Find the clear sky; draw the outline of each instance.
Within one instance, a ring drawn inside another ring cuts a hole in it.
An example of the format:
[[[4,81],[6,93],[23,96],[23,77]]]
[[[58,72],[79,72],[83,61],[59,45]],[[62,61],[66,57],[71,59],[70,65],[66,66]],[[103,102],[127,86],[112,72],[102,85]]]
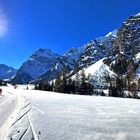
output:
[[[48,48],[60,54],[62,54],[68,49],[72,47],[79,47],[92,39],[96,37],[103,36],[116,28],[119,28],[124,20],[128,18],[129,16],[140,12],[140,0],[0,0],[0,64],[4,63],[17,68],[36,50],[40,48]]]

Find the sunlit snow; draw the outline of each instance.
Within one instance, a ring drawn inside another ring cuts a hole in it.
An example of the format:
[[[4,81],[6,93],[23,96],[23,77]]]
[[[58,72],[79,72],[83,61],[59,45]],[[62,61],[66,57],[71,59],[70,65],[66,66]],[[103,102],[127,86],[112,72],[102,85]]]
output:
[[[140,118],[139,120],[140,109],[139,108],[140,104],[139,100],[131,99],[127,99],[107,97],[88,96],[72,95],[62,94],[50,92],[37,91],[31,90],[13,89],[11,88],[7,90],[14,94],[13,95],[18,94],[22,98],[22,102],[20,99],[21,109],[17,117],[17,121],[12,125],[8,139],[13,138],[12,140],[16,140],[20,138],[23,140],[28,140],[32,138],[39,140],[84,140],[136,140],[140,139]]]

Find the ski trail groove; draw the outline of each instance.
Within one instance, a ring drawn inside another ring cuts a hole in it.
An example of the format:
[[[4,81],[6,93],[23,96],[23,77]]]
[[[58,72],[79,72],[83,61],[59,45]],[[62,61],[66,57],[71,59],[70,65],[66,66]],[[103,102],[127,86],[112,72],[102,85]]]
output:
[[[22,108],[22,110],[31,104],[31,102],[29,103]]]
[[[32,104],[29,98],[28,99],[24,97],[22,97],[24,101],[23,107],[21,109],[21,113],[18,118],[11,126],[13,129],[12,129],[14,132],[14,128],[16,130],[13,135],[12,132],[10,136],[9,134],[10,140],[11,140],[16,136],[14,135],[18,135],[16,139],[19,140],[23,140],[28,138],[25,137],[31,137],[28,139],[33,140],[39,140],[39,137],[35,131],[35,130],[32,123],[30,119],[29,112],[30,112],[32,108]],[[19,128],[18,129],[18,124],[22,122],[22,121],[26,121],[26,126],[25,124],[24,130],[23,130]]]
[[[23,136],[24,136],[28,129],[29,128],[25,129],[25,130],[19,139],[20,140],[22,140]]]
[[[32,108],[31,108],[27,111],[15,121],[12,125],[13,126],[26,115]]]
[[[29,98],[25,100],[25,103],[30,100],[29,99]]]
[[[33,126],[29,117],[29,116],[28,114],[28,119],[31,130],[32,136],[32,140],[39,140],[39,139],[35,131]]]
[[[23,133],[20,129],[19,131],[20,133],[18,137],[17,136],[17,140],[25,140],[23,139],[27,137],[26,136],[30,135],[30,140],[39,140],[39,137],[35,131],[35,130],[32,123],[30,119],[30,117],[28,113],[30,112],[32,108],[32,104],[29,98],[27,100],[25,97],[21,97],[24,99],[24,105],[21,109],[22,114],[19,116],[17,120],[13,123],[11,127],[16,127],[16,125],[17,125],[19,121],[23,119],[27,121],[27,125],[25,126],[25,130],[23,130]],[[11,139],[9,140],[11,140],[13,136],[11,136]],[[24,112],[25,110],[26,112]],[[27,108],[27,111],[26,110]]]

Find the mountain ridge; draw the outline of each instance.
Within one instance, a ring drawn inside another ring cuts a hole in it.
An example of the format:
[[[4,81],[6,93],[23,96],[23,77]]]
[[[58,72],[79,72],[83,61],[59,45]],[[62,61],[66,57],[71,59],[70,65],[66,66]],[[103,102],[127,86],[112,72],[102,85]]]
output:
[[[10,66],[4,64],[0,64],[0,78],[1,80],[10,79],[16,74],[17,71],[18,70]]]
[[[67,73],[71,73],[74,74],[80,70],[84,68],[87,68],[104,58],[105,58],[104,63],[105,63],[111,68],[113,64],[113,62],[117,60],[119,56],[125,55],[126,58],[130,61],[131,59],[135,59],[135,57],[140,50],[140,14],[135,14],[137,15],[130,16],[127,20],[123,22],[122,26],[120,28],[108,33],[105,36],[96,38],[92,40],[86,44],[81,47],[77,48],[72,48],[67,51],[64,55],[60,55],[51,51],[52,50],[41,48],[31,55],[27,61],[23,63],[15,76],[12,80],[11,82],[19,83],[23,83],[22,81],[26,82],[24,83],[29,83],[30,81],[38,79],[38,81],[46,81],[53,80],[59,72],[64,71]],[[139,69],[137,69],[137,74],[139,71]],[[24,80],[24,74],[26,78]],[[136,63],[139,65],[139,62]]]

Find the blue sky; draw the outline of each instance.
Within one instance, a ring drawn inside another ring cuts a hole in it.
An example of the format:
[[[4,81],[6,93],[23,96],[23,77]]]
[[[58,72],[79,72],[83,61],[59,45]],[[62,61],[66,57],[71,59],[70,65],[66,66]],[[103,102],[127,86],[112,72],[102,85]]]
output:
[[[140,0],[1,0],[0,3],[0,53],[0,64],[3,63],[17,68],[35,51],[40,48],[48,48],[60,54],[62,54],[68,49],[72,47],[79,47],[92,39],[96,37],[103,36],[109,32],[121,26],[123,21],[129,17],[129,16],[140,12]]]

